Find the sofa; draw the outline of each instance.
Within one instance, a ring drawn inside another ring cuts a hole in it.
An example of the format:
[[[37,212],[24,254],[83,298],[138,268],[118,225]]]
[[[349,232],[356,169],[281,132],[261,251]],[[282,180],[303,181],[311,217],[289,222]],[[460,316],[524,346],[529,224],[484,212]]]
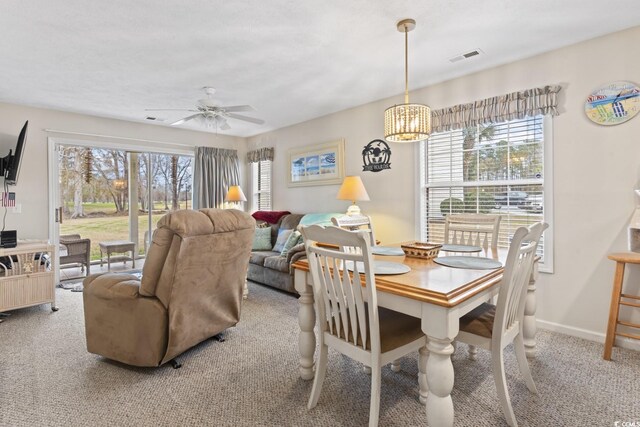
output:
[[[270,231],[271,248],[260,250],[253,249],[250,254],[247,278],[251,281],[270,286],[297,295],[294,285],[292,264],[300,258],[306,257],[304,245],[301,237],[299,243],[292,247],[284,254],[278,248],[274,249],[281,232],[285,230],[296,230],[299,225],[309,225],[314,224],[331,225],[331,217],[344,215],[340,213],[322,213],[300,214],[291,213],[281,216],[276,223],[267,223],[258,219],[258,226],[268,227]]]
[[[83,297],[87,351],[130,365],[145,367],[158,366],[172,360],[191,347],[233,326],[239,321],[243,286],[255,228],[255,221],[249,214],[236,210],[201,209],[197,210],[179,210],[167,214],[159,220],[144,264],[142,279],[133,274],[111,273],[90,276],[84,280]]]

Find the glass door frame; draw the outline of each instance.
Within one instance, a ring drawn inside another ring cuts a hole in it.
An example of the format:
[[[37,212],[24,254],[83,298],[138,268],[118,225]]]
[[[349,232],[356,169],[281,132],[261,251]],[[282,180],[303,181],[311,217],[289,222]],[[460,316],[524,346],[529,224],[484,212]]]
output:
[[[50,136],[47,143],[48,159],[48,193],[49,199],[48,238],[55,248],[55,284],[60,283],[59,249],[59,242],[60,230],[58,218],[62,213],[58,210],[61,205],[60,194],[60,165],[58,161],[58,151],[60,146],[71,146],[106,149],[121,150],[127,153],[127,158],[130,158],[129,153],[174,155],[194,157],[195,148],[180,144],[174,144],[114,137],[113,139],[129,140],[133,143],[126,143],[107,140],[103,137],[98,137],[94,140],[80,139]],[[149,223],[151,224],[152,209],[149,209]],[[139,144],[145,142],[153,143],[154,146]],[[157,147],[158,144],[166,145],[166,147]],[[129,212],[132,206],[129,202]]]

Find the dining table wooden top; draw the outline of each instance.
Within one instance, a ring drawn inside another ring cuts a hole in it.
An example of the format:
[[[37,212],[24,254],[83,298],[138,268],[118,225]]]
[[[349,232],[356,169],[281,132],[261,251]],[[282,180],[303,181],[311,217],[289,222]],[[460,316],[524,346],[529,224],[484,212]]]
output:
[[[403,256],[391,256],[373,255],[374,260],[398,262],[410,267],[410,271],[402,274],[384,275],[375,275],[376,290],[446,307],[453,307],[481,292],[498,284],[502,278],[504,268],[485,269],[456,268],[440,265],[432,259],[427,260],[422,258]],[[482,257],[497,260],[504,266],[508,251],[507,247],[494,250],[490,248],[476,253],[440,252],[439,256],[460,255],[471,257]],[[304,258],[293,263],[293,268],[304,271],[309,271],[308,259]],[[401,246],[397,244],[384,246]]]

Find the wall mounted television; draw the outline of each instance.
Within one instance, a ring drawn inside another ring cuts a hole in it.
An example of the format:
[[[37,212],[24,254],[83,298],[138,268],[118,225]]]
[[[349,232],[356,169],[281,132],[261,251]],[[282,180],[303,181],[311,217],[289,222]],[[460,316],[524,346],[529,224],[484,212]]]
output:
[[[28,125],[28,121],[26,121],[20,133],[16,144],[15,151],[10,150],[8,155],[0,159],[0,175],[4,177],[6,185],[16,185],[18,178],[26,141]]]

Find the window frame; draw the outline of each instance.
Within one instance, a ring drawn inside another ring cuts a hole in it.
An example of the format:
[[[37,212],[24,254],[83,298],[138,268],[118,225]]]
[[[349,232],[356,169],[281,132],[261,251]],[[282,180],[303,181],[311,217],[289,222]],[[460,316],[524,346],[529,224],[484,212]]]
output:
[[[260,194],[266,192],[269,194],[269,210],[273,210],[273,161],[269,160],[263,160],[250,163],[251,171],[251,211],[254,212],[260,209]],[[269,187],[266,191],[260,188],[260,179],[261,169],[264,163],[268,162],[269,166]]]
[[[544,234],[544,261],[539,263],[539,272],[554,273],[554,223],[553,218],[554,214],[553,179],[553,120],[551,115],[542,115],[543,133],[543,163],[544,171],[542,180],[543,196],[543,221],[549,225]],[[416,156],[417,183],[416,190],[416,224],[416,234],[422,241],[426,239],[425,232],[427,224],[426,203],[427,178],[426,169],[425,152],[429,139],[416,144],[415,152]],[[496,186],[506,181],[497,181]]]

